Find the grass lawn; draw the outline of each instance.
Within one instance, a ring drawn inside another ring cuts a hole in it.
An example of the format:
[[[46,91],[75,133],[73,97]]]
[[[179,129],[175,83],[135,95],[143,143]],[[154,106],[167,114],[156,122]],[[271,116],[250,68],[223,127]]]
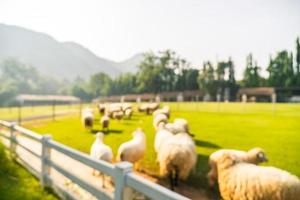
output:
[[[40,199],[47,200],[57,200],[58,198],[52,194],[42,189],[38,180],[36,179],[28,172],[23,168],[9,159],[4,151],[4,146],[0,142],[0,199],[5,200],[42,200]]]
[[[223,148],[230,148],[246,150],[255,147],[260,147],[265,148],[269,161],[266,165],[272,165],[286,170],[300,177],[300,104],[276,104],[275,108],[272,104],[248,104],[244,105],[239,103],[167,103],[171,108],[171,120],[178,117],[186,118],[189,121],[192,133],[196,135],[194,139],[197,146],[198,157],[197,168],[197,174],[189,178],[188,183],[196,187],[206,187],[207,184],[205,176],[208,170],[207,161],[209,155],[216,150]],[[60,119],[55,122],[49,121],[39,121],[27,123],[26,126],[42,134],[48,133],[52,134],[54,139],[84,152],[88,153],[91,145],[95,138],[93,134],[101,129],[99,122],[100,115],[97,115],[94,128],[92,132],[85,130],[82,126],[78,116]],[[152,123],[152,116],[147,116],[143,113],[139,113],[135,112],[132,120],[125,120],[121,121],[111,120],[110,131],[105,138],[105,143],[111,146],[115,155],[120,144],[130,139],[132,131],[139,127],[143,128],[147,137],[147,151],[144,159],[140,162],[140,166],[152,173],[158,173],[158,166],[155,161],[156,157],[153,146],[155,133]]]
[[[22,107],[21,112],[21,117],[23,118],[36,116],[47,115],[52,115],[53,110],[52,109],[52,105],[47,105],[43,106],[26,106]],[[0,119],[11,120],[17,120],[18,118],[19,112],[19,108],[17,107],[0,107]],[[58,113],[62,111],[64,112],[69,111],[74,111],[78,110],[78,115],[80,112],[79,113],[80,106],[75,104],[73,105],[56,105],[55,108],[55,112]],[[82,109],[84,106],[86,105],[82,105]]]

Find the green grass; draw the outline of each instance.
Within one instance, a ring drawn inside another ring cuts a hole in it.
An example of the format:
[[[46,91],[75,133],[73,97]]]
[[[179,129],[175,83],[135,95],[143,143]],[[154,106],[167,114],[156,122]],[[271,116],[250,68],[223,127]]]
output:
[[[42,189],[38,180],[34,178],[31,174],[14,162],[9,159],[5,153],[4,146],[0,142],[0,199],[7,200],[41,200],[39,199],[48,200],[55,200],[59,198],[50,193]]]
[[[229,148],[247,150],[254,147],[261,147],[265,149],[270,161],[265,165],[272,165],[286,170],[300,177],[300,104],[276,104],[275,108],[272,104],[248,104],[244,105],[239,103],[168,103],[171,108],[171,120],[178,117],[186,118],[189,121],[192,133],[196,135],[194,139],[197,146],[198,159],[197,166],[197,173],[187,181],[192,185],[196,187],[207,187],[205,176],[208,170],[207,161],[209,155],[213,152],[221,148]],[[93,133],[100,130],[99,120],[100,116],[97,115],[94,128],[92,133],[84,129],[81,124],[78,116],[61,119],[55,122],[45,121],[27,123],[27,127],[32,129],[42,134],[49,133],[53,135],[54,139],[84,152],[88,153],[91,145],[95,138]],[[147,137],[147,151],[144,159],[140,162],[140,166],[145,169],[152,172],[157,173],[158,167],[155,161],[156,157],[153,147],[155,132],[152,126],[152,116],[147,116],[143,114],[135,112],[132,120],[126,120],[120,121],[112,120],[110,125],[111,131],[105,138],[105,143],[111,146],[115,155],[120,144],[130,139],[132,131],[139,127],[143,128]]]
[[[44,106],[23,106],[21,109],[21,117],[24,118],[36,116],[47,115],[52,115],[53,110],[52,109],[52,105],[46,105]],[[19,115],[19,108],[17,107],[0,107],[0,117],[3,121],[3,119],[8,120],[17,120]],[[78,116],[80,112],[79,111],[80,107],[81,106],[73,104],[75,105],[56,105],[55,108],[55,112],[58,113],[62,111],[78,111]],[[85,105],[82,105],[82,107],[83,109]]]

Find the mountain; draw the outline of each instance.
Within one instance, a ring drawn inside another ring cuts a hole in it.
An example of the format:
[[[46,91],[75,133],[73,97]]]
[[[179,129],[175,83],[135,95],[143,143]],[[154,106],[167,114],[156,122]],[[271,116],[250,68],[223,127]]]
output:
[[[73,79],[79,76],[83,78],[87,78],[91,75],[98,72],[104,72],[113,77],[126,72],[134,72],[136,67],[142,58],[142,54],[138,54],[129,59],[122,62],[116,62],[99,57],[88,49],[79,44],[72,42],[59,42],[50,36],[46,34],[33,31],[20,27],[2,24],[0,24],[0,60],[8,58],[15,58],[22,62],[32,65],[43,74],[46,74],[57,78],[66,79]]]

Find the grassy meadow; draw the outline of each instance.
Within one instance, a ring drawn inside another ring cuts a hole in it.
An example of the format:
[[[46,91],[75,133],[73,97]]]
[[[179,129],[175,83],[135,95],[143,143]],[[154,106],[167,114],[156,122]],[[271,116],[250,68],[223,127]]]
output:
[[[188,183],[196,187],[207,187],[205,175],[208,170],[207,161],[210,154],[215,151],[222,148],[229,148],[247,150],[254,147],[263,147],[265,150],[270,161],[264,165],[272,165],[286,170],[300,177],[300,163],[299,159],[300,151],[300,104],[278,104],[274,105],[270,104],[250,103],[245,104],[237,103],[164,103],[170,106],[171,110],[171,121],[175,118],[181,117],[185,118],[189,121],[191,132],[195,134],[195,142],[197,146],[198,159],[196,175],[189,178]],[[47,120],[34,121],[26,123],[25,126],[42,134],[52,134],[54,139],[84,152],[89,153],[90,147],[95,138],[94,133],[101,131],[101,127],[99,123],[100,115],[96,112],[95,125],[92,131],[85,130],[82,125],[78,114],[71,117],[60,118],[54,122]],[[147,152],[143,159],[139,164],[140,169],[152,174],[157,174],[158,170],[158,166],[155,161],[156,157],[153,146],[155,133],[152,123],[152,115],[148,116],[144,113],[135,112],[131,120],[126,119],[119,121],[115,120],[111,120],[110,129],[105,138],[105,143],[111,146],[115,155],[120,144],[128,140],[132,137],[131,133],[139,126],[145,131],[147,139]]]
[[[34,177],[27,171],[9,158],[5,152],[4,147],[2,143],[0,143],[0,199],[7,200],[41,200],[39,199],[48,200],[57,200],[58,198],[54,195],[42,189],[38,180]]]
[[[30,117],[38,116],[51,115],[52,115],[53,111],[53,109],[51,105],[47,105],[43,106],[23,106],[21,109],[21,115],[22,119]],[[0,107],[0,119],[5,120],[17,120],[19,115],[19,108],[17,107]],[[79,114],[80,107],[77,103],[72,105],[56,105],[55,108],[55,113],[68,112],[74,112],[78,111]],[[84,107],[84,105],[81,106]]]

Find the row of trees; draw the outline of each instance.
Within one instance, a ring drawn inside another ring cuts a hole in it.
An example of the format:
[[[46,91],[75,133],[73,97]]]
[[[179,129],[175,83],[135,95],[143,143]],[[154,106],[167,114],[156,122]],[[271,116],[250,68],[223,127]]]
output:
[[[14,59],[7,59],[0,63],[0,106],[6,106],[17,103],[15,101],[16,95],[21,94],[27,93],[34,94],[58,94],[56,93],[64,94],[68,93],[66,85],[70,84],[65,81],[59,81],[51,77],[41,76],[37,70],[33,67],[29,65],[26,65]]]
[[[68,94],[76,96],[87,101],[100,96],[134,93],[146,93],[144,92],[157,93],[167,91],[200,90],[204,92],[206,100],[234,100],[239,87],[255,87],[264,86],[287,87],[300,87],[300,46],[298,37],[296,44],[296,51],[295,56],[292,52],[284,51],[278,52],[274,57],[270,57],[270,61],[267,67],[268,77],[261,77],[262,68],[257,63],[251,54],[247,55],[243,79],[239,81],[235,81],[235,68],[234,63],[230,57],[225,61],[220,61],[213,65],[211,61],[204,62],[201,69],[192,68],[186,60],[177,55],[174,51],[168,50],[156,53],[150,52],[145,54],[143,61],[139,64],[137,73],[128,73],[122,74],[116,78],[112,78],[106,74],[101,72],[94,74],[87,81],[79,78],[73,81],[59,81],[49,77],[41,76],[35,68],[31,66],[23,64],[13,59],[6,60],[0,64],[0,105],[8,105],[13,103],[16,95],[22,93],[45,94]]]
[[[190,65],[185,60],[181,58],[173,51],[169,50],[155,54],[151,52],[144,55],[144,58],[140,65],[137,73],[129,73],[123,74],[113,79],[104,73],[100,72],[91,76],[90,80],[85,81],[80,78],[76,79],[71,91],[72,94],[86,100],[100,96],[119,94],[138,93],[143,93],[147,92],[156,93],[167,91],[196,90],[199,88],[197,81],[199,71],[190,67]]]
[[[246,67],[244,73],[244,77],[241,85],[247,87],[269,86],[276,87],[295,87],[300,86],[300,47],[299,38],[297,38],[296,43],[296,51],[295,55],[291,52],[284,50],[277,53],[274,58],[270,56],[269,63],[267,67],[267,71],[269,75],[267,78],[264,78],[260,75],[261,69],[254,60],[252,54],[247,55]]]

